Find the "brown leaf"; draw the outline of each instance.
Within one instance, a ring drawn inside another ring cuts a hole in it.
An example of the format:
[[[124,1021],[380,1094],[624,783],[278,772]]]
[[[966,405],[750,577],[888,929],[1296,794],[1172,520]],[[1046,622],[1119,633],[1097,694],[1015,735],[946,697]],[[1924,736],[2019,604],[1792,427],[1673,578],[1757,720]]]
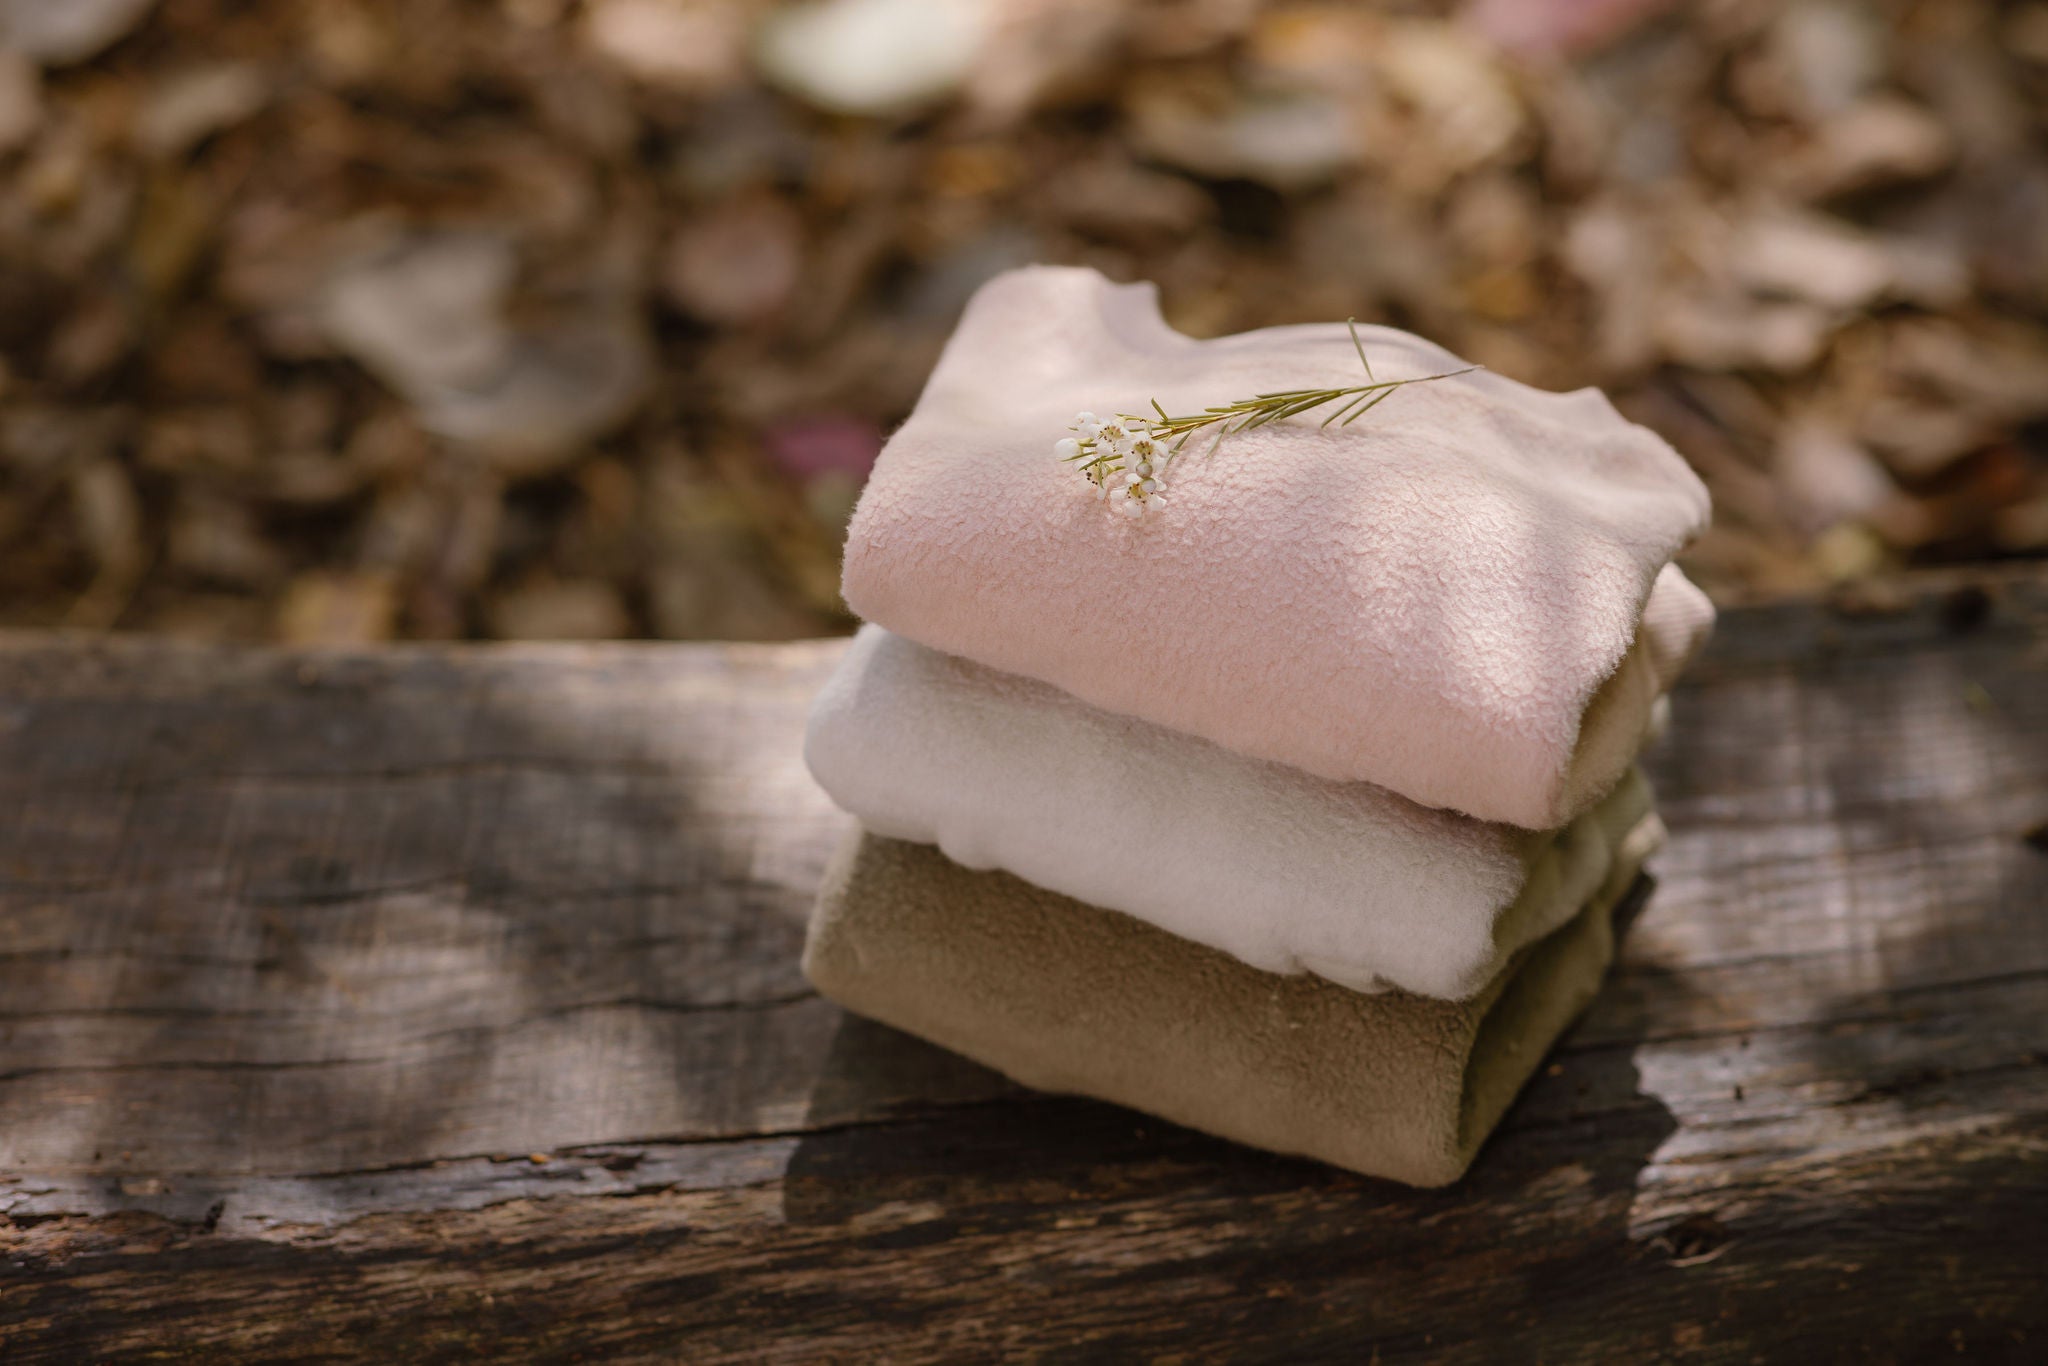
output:
[[[1901,99],[1885,96],[1864,100],[1821,124],[1806,147],[1789,157],[1777,174],[1791,191],[1812,198],[1838,197],[1921,180],[1940,174],[1955,161],[1955,143],[1947,128],[1925,109]]]
[[[786,203],[770,195],[752,195],[724,204],[686,223],[669,244],[660,276],[668,296],[680,309],[715,323],[737,325],[753,323],[775,315],[788,304],[798,281],[804,252],[802,221]]]
[[[590,640],[615,638],[631,634],[631,620],[623,602],[612,586],[598,581],[540,579],[495,595],[486,614],[493,634],[504,639],[529,640]]]
[[[172,514],[167,542],[167,561],[171,568],[208,582],[259,589],[266,588],[283,576],[286,561],[279,549],[264,537],[246,505],[213,496],[196,495],[182,499]]]
[[[270,98],[270,80],[264,68],[249,63],[217,62],[172,73],[155,84],[137,112],[133,138],[146,155],[163,158],[178,156],[209,136],[255,114]]]
[[[0,48],[18,52],[49,67],[86,61],[127,34],[149,11],[155,0],[62,0],[58,4],[39,0],[0,0]]]
[[[387,575],[376,573],[315,573],[301,575],[291,582],[275,612],[274,629],[277,639],[286,644],[327,646],[373,644],[389,640],[395,630],[397,602],[394,581]]]
[[[44,115],[40,78],[37,67],[21,52],[0,45],[0,156],[26,144],[41,127]]]
[[[594,52],[639,80],[700,95],[734,85],[742,76],[747,17],[743,7],[728,0],[592,0],[585,12],[582,37]]]
[[[69,482],[79,537],[103,575],[126,579],[140,568],[143,551],[141,540],[142,520],[140,504],[130,480],[123,468],[113,460],[98,458],[74,471]]]

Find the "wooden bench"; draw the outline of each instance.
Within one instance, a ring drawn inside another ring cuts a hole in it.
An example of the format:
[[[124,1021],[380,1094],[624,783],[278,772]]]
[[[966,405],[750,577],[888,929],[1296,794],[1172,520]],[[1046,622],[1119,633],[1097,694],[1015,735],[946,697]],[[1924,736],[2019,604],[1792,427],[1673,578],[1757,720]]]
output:
[[[1731,611],[1651,763],[1673,836],[1611,982],[1456,1189],[1425,1194],[1235,1147],[1104,1105],[1028,1093],[943,1051],[845,1014],[809,992],[796,963],[812,886],[844,822],[807,780],[798,752],[805,706],[838,644],[409,647],[357,654],[287,653],[122,640],[16,639],[0,646],[0,1354],[9,1363],[139,1360],[907,1360],[1015,1356],[1302,1361],[2048,1359],[2048,573],[1910,583],[1893,602],[1852,616],[1807,603]]]

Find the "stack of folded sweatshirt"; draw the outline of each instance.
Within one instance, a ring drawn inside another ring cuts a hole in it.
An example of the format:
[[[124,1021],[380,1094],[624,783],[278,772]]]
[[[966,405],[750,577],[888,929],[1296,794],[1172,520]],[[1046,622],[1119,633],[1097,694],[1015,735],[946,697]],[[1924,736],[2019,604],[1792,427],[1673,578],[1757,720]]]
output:
[[[820,784],[864,826],[836,858],[810,929],[804,969],[826,996],[1042,1088],[1100,1097],[1236,1140],[1425,1186],[1453,1182],[1555,1038],[1590,1000],[1612,954],[1609,914],[1663,834],[1633,757],[1662,720],[1665,693],[1711,629],[1712,607],[1669,561],[1708,517],[1706,491],[1673,451],[1590,391],[1552,395],[1482,371],[1405,388],[1348,428],[1289,420],[1230,435],[1215,454],[1179,456],[1164,510],[1118,518],[1048,447],[1080,410],[1192,412],[1257,393],[1357,383],[1352,340],[1340,326],[1291,326],[1198,343],[1165,327],[1149,286],[1116,286],[1088,270],[1036,268],[1000,276],[977,293],[911,418],[884,450],[849,530],[843,589],[865,625],[813,710],[806,757]],[[1457,368],[1456,359],[1404,332],[1362,329],[1376,375],[1422,375]]]

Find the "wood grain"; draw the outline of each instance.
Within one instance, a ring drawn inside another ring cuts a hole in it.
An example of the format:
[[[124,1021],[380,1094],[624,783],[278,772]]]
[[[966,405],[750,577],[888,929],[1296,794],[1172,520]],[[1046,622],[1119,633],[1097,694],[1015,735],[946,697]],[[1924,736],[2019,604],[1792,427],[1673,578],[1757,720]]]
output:
[[[419,648],[334,656],[31,637],[0,644],[0,1239],[0,1356],[7,1360],[927,1360],[1013,1356],[1270,1360],[2042,1360],[2048,1329],[2048,853],[2026,839],[2048,819],[2048,577],[1911,589],[1892,612],[1850,616],[1807,603],[1734,611],[1676,701],[1676,727],[1651,761],[1673,838],[1611,984],[1458,1188],[1425,1194],[1239,1149],[1102,1105],[1042,1096],[815,999],[794,968],[808,894],[843,821],[802,774],[803,706],[839,647],[600,646]]]

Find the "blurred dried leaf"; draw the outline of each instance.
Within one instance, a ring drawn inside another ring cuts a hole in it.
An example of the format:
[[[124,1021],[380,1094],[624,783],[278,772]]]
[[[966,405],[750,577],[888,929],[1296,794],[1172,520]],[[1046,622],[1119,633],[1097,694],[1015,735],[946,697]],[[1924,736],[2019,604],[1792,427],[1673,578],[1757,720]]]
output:
[[[622,601],[610,584],[591,580],[537,580],[500,593],[491,600],[487,613],[493,634],[508,640],[589,640],[613,638],[631,633],[631,620]]]
[[[429,462],[433,453],[430,439],[407,411],[395,405],[379,408],[361,421],[348,437],[343,453],[345,460],[366,478],[413,472]]]
[[[146,341],[147,379],[151,392],[167,405],[193,401],[250,401],[262,386],[261,364],[254,351],[224,311],[195,307],[179,310],[175,319],[155,329]]]
[[[1938,387],[1964,406],[1999,424],[2016,424],[2048,415],[2048,332],[2012,324],[1968,330],[1934,323],[1898,329],[1893,335],[1896,358],[1901,374]]]
[[[818,619],[791,606],[786,588],[765,575],[760,568],[734,555],[686,543],[652,569],[648,585],[648,602],[655,634],[666,639],[741,640],[777,640],[813,634],[822,628]]]
[[[2033,2],[2014,6],[2006,11],[2003,38],[2006,48],[2024,60],[2048,68],[2048,3]]]
[[[149,418],[140,441],[140,463],[148,470],[178,476],[199,474],[246,475],[257,469],[259,442],[252,415],[244,409],[231,406],[210,406],[160,411]]]
[[[905,112],[940,101],[958,89],[978,60],[994,19],[994,0],[955,0],[937,7],[920,0],[800,0],[771,11],[758,32],[755,51],[762,74],[789,93],[823,109],[847,114],[886,115]]]
[[[1455,24],[1411,21],[1390,24],[1378,55],[1379,72],[1392,92],[1413,111],[1412,135],[1420,145],[1396,162],[1396,176],[1420,194],[1431,194],[1459,174],[1489,162],[1506,153],[1525,129],[1522,106],[1496,55]]]
[[[2048,492],[2000,509],[1992,520],[1993,543],[2002,551],[2016,554],[2037,553],[2048,548]]]
[[[1896,493],[1894,482],[1871,454],[1836,423],[1811,417],[1788,422],[1779,441],[1776,461],[1778,478],[1806,531],[1821,532],[1838,523],[1866,515]]]
[[[1944,404],[1932,403],[1900,395],[1884,395],[1863,409],[1857,426],[1863,438],[1900,477],[1910,480],[1924,479],[1940,473],[1956,461],[1984,446],[1997,431],[1979,417]]]
[[[723,0],[592,0],[584,15],[584,37],[594,51],[634,77],[661,86],[694,93],[712,92],[732,85],[742,75],[747,18],[743,6]]]
[[[1737,227],[1728,253],[1732,278],[1759,295],[1799,299],[1834,309],[1860,308],[1874,302],[1892,287],[1896,274],[1892,259],[1881,246],[1844,224],[1815,215],[1768,209],[1748,215]]]
[[[178,156],[205,138],[254,114],[269,99],[269,80],[262,68],[248,63],[221,62],[178,72],[161,80],[151,89],[136,116],[135,139],[144,152],[157,157]]]
[[[113,626],[128,605],[144,566],[143,525],[140,503],[128,474],[117,462],[100,457],[73,470],[70,480],[71,501],[79,538],[97,568],[89,588],[73,602],[65,619],[69,627],[101,630]]]
[[[40,76],[37,68],[24,54],[0,46],[0,156],[26,144],[40,130],[44,115]]]
[[[66,386],[78,388],[102,377],[124,357],[136,339],[135,321],[125,300],[111,293],[99,293],[77,307],[48,341],[48,366],[53,377]]]
[[[315,450],[286,450],[274,453],[263,462],[261,491],[267,499],[280,504],[303,507],[318,507],[339,503],[359,493],[365,485],[367,472],[353,461]]]
[[[1116,45],[1124,36],[1133,16],[1125,6],[1098,0],[994,0],[990,22],[964,92],[983,126],[1008,127],[1037,107],[1093,95],[1108,75]]]
[[[512,244],[499,234],[424,235],[396,242],[380,252],[342,264],[329,282],[322,311],[333,339],[398,390],[419,402],[430,402],[441,393],[485,384],[506,367],[513,342],[502,313],[518,264]]]
[[[146,186],[128,250],[133,273],[150,297],[162,301],[182,291],[198,265],[216,225],[217,204],[200,178],[167,172],[150,178]]]
[[[152,7],[154,0],[0,0],[0,49],[11,49],[47,66],[71,65],[91,58],[135,28]]]
[[[390,576],[377,573],[312,573],[293,578],[276,611],[273,631],[283,644],[331,646],[374,644],[391,639],[396,627],[397,595]]]
[[[1677,294],[1665,298],[1652,326],[1662,352],[1683,364],[1710,371],[1757,368],[1789,375],[1807,371],[1820,359],[1834,323],[1829,311],[1809,304],[1756,302],[1722,296]]]
[[[677,306],[711,322],[727,324],[756,323],[777,313],[787,304],[796,287],[802,262],[803,223],[795,212],[778,198],[762,195],[732,200],[685,224],[666,250],[662,279],[669,297]]]
[[[1473,0],[1464,7],[1464,20],[1495,43],[1510,51],[1536,57],[1575,56],[1591,53],[1616,41],[1638,24],[1671,7],[1673,0]]]
[[[1656,355],[1657,300],[1664,263],[1655,233],[1643,231],[1647,211],[1616,197],[1594,201],[1569,221],[1561,248],[1565,265],[1592,288],[1598,302],[1595,348],[1603,371],[1629,376],[1645,368]]]
[[[379,11],[356,0],[333,0],[305,8],[303,19],[306,28],[305,53],[322,79],[337,86],[350,87],[373,82],[379,72],[391,69],[399,38]]]
[[[1159,282],[1166,317],[1193,335],[1355,315],[1415,329],[1502,373],[1550,388],[1597,383],[1691,459],[1715,495],[1717,522],[1686,559],[1715,594],[1799,591],[1894,564],[2041,552],[2048,449],[2047,4],[1609,0],[1361,8],[1331,0],[987,0],[939,11],[904,0],[507,0],[409,5],[382,0],[168,4],[144,27],[140,0],[0,0],[0,26],[40,25],[50,64],[0,41],[0,621],[350,638],[645,629],[690,637],[802,634],[844,624],[835,566],[844,520],[881,434],[907,413],[971,290],[999,269],[1043,259]]]
[[[277,581],[285,573],[286,561],[282,553],[264,537],[246,505],[216,497],[199,495],[182,498],[171,516],[166,551],[167,563],[172,569],[212,583],[262,589]]]
[[[1841,523],[1823,532],[1813,543],[1811,555],[1814,566],[1824,580],[1838,583],[1872,576],[1885,567],[1887,556],[1884,542],[1867,527],[1856,523]]]
[[[1213,201],[1188,180],[1119,161],[1099,160],[1076,165],[1045,187],[1045,206],[1076,232],[1125,243],[1148,244],[1187,237],[1214,217]]]
[[[1885,66],[1881,21],[1866,5],[1850,0],[1796,0],[1780,9],[1769,35],[1770,52],[1790,88],[1796,110],[1809,117],[1825,118],[1847,108],[1882,77]]]
[[[31,402],[12,402],[0,407],[0,458],[16,477],[33,484],[97,462],[110,454],[127,433],[131,414],[116,408],[96,407],[87,409]]]
[[[1827,198],[1854,194],[1932,177],[1951,167],[1955,157],[1954,141],[1945,128],[1930,112],[1904,100],[1888,96],[1865,99],[1820,124],[1810,144],[1787,159],[1778,176],[1789,189],[1810,198]]]
[[[482,448],[507,472],[527,474],[552,467],[629,416],[645,391],[650,363],[640,324],[618,304],[596,298],[541,325],[514,330],[505,316],[517,260],[509,241],[492,234],[409,236],[375,254],[346,263],[330,278],[322,312],[327,333],[412,403],[425,429]]]
[[[96,459],[76,469],[70,480],[73,507],[83,544],[105,577],[129,578],[139,568],[142,558],[140,505],[128,475],[118,463],[107,459]]]
[[[1208,177],[1248,179],[1283,190],[1296,190],[1327,182],[1363,155],[1350,109],[1340,100],[1316,91],[1243,92],[1222,87],[1204,91],[1176,78],[1164,77],[1127,83],[1123,95],[1134,146],[1143,154]]]

